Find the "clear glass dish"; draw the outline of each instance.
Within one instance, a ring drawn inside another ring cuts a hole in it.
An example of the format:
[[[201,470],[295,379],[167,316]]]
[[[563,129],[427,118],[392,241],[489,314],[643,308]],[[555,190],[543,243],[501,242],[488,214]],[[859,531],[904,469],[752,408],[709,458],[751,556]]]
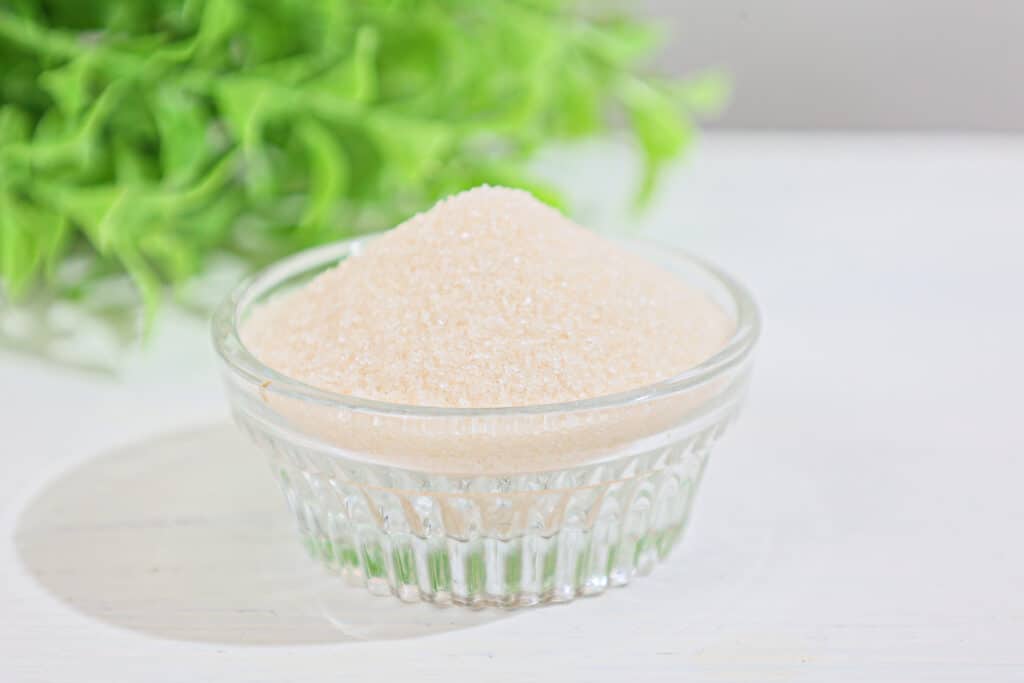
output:
[[[632,241],[624,244],[705,291],[736,320],[733,337],[721,351],[698,366],[668,380],[621,394],[557,404],[487,409],[436,408],[391,404],[325,392],[263,366],[244,346],[238,330],[253,307],[304,282],[364,248],[365,238],[316,248],[281,261],[239,285],[214,314],[213,340],[221,359],[228,398],[237,424],[267,453],[307,549],[330,569],[378,594],[443,604],[518,607],[593,595],[649,572],[679,542],[711,449],[736,416],[747,386],[760,325],[756,306],[744,287],[716,268],[677,250]]]

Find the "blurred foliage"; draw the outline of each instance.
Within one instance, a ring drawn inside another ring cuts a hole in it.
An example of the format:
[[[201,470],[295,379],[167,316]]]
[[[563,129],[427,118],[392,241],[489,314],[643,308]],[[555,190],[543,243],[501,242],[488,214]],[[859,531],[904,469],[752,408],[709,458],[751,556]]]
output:
[[[257,264],[307,246],[387,227],[443,195],[483,183],[520,186],[557,205],[558,192],[530,178],[523,166],[541,144],[602,132],[616,109],[624,111],[647,169],[636,196],[641,203],[651,193],[661,164],[681,153],[692,136],[691,115],[714,111],[723,99],[723,84],[714,75],[676,82],[642,77],[639,71],[658,43],[652,26],[624,16],[596,16],[570,0],[185,0],[3,0],[0,9],[0,274],[6,298],[13,300],[40,284],[59,299],[88,298],[93,284],[127,272],[141,294],[150,321],[166,284],[181,287],[216,253],[230,253]]]

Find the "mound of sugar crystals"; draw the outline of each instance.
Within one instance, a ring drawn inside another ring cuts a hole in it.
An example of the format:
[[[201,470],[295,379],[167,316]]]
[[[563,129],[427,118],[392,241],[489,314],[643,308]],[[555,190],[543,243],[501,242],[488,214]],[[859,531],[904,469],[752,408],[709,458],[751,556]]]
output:
[[[243,327],[243,342],[263,363],[285,375],[336,393],[402,404],[451,407],[523,406],[597,397],[636,388],[671,377],[707,359],[724,345],[734,329],[732,320],[703,293],[649,261],[577,225],[524,191],[484,186],[450,197],[367,244],[366,249],[297,289],[257,308]]]

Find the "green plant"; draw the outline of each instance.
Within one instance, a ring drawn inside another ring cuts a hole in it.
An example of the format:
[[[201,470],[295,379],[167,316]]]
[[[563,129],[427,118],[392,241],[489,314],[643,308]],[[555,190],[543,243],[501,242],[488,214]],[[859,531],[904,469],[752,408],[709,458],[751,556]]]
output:
[[[524,164],[538,147],[556,139],[586,136],[605,130],[609,109],[623,108],[646,164],[637,200],[648,198],[662,163],[683,151],[692,133],[690,116],[717,108],[723,94],[722,81],[712,76],[680,82],[640,77],[640,68],[657,43],[651,26],[629,18],[589,16],[572,0],[257,0],[8,0],[0,11],[0,269],[5,296],[12,301],[40,282],[58,297],[88,297],[90,285],[102,276],[124,271],[135,281],[151,320],[165,285],[180,285],[198,272],[211,254],[225,250],[259,263],[306,246],[388,226],[446,194],[485,182],[525,187],[557,205],[558,193],[524,173]]]

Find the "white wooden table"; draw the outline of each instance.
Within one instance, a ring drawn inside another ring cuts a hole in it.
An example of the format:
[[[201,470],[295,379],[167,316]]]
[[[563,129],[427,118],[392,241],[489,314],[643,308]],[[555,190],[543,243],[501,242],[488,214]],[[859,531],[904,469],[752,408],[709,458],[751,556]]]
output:
[[[510,613],[409,606],[336,585],[304,557],[263,462],[228,426],[204,326],[170,310],[150,348],[127,359],[120,379],[106,379],[10,354],[0,355],[0,681],[233,681],[416,680],[1024,681],[1024,302],[1024,139],[992,137],[731,135],[707,136],[642,222],[643,234],[678,242],[723,264],[752,286],[767,319],[752,396],[741,423],[713,456],[689,534],[670,562],[627,589],[563,606]],[[611,225],[625,193],[612,185],[630,170],[618,148],[593,147],[544,159],[544,172],[570,177],[583,219]]]

